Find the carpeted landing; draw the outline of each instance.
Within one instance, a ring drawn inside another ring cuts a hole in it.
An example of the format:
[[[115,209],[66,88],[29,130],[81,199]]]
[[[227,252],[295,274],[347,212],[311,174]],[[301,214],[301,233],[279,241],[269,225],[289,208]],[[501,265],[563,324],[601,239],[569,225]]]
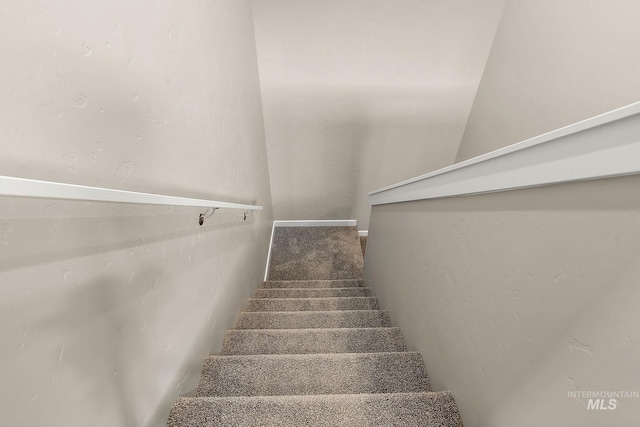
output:
[[[276,229],[269,276],[237,318],[236,327],[226,333],[220,354],[210,356],[205,360],[201,378],[195,397],[182,397],[177,400],[167,422],[167,427],[254,426],[415,426],[461,427],[462,423],[450,392],[432,392],[420,353],[407,351],[401,331],[391,326],[387,312],[379,309],[377,301],[362,281],[362,251],[355,227],[297,227]]]

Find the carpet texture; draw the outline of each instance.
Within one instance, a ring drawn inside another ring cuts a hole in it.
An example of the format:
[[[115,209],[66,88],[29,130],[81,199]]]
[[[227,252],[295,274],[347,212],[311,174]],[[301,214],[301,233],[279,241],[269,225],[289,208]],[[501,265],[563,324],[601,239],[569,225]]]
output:
[[[367,328],[390,327],[391,323],[387,312],[382,310],[345,310],[341,311],[320,311],[298,312],[241,312],[237,318],[236,328],[241,329],[293,329],[298,328],[302,329],[323,328]]]
[[[363,274],[363,260],[359,237],[355,227],[276,227],[274,232],[268,278],[272,280],[355,279],[361,279]]]
[[[244,311],[320,311],[343,310],[377,310],[378,306],[377,299],[373,297],[331,297],[327,298],[272,298],[250,299]]]
[[[297,329],[275,329],[229,330],[225,335],[223,346],[221,351],[222,355],[288,354],[329,353],[357,353],[400,352],[406,350],[403,337],[400,328],[351,328],[333,329],[319,328],[311,330]]]
[[[336,394],[411,392],[431,391],[420,353],[404,352],[395,353],[321,354],[211,356],[206,359],[196,396],[246,396]]]
[[[362,249],[354,227],[302,227],[297,228],[276,228],[268,281],[263,282],[242,313],[238,314],[235,328],[226,332],[220,354],[210,356],[205,360],[196,396],[178,398],[167,420],[167,427],[256,426],[397,426],[463,427],[453,396],[448,392],[432,392],[420,353],[407,351],[400,329],[391,327],[388,312],[379,309],[377,301],[362,280]]]
[[[403,427],[412,426],[443,427],[462,426],[453,397],[447,392],[397,393],[375,394],[261,397],[191,398],[179,398],[170,416],[168,426],[174,427],[185,426],[212,427],[216,426],[259,427],[281,427],[308,426],[327,427],[331,426],[366,427],[376,426]]]
[[[277,281],[268,281],[262,282],[261,288],[330,288],[353,287],[364,287],[364,281],[360,279],[346,279],[344,280],[299,280]]]
[[[362,250],[363,256],[366,254],[366,250],[367,238],[366,236],[362,236],[364,237],[360,237],[360,242]]]
[[[370,297],[371,293],[369,288],[361,287],[353,287],[349,288],[345,287],[339,288],[328,288],[324,289],[320,288],[304,288],[300,289],[290,288],[286,288],[258,289],[255,294],[255,298],[318,298],[341,297]]]

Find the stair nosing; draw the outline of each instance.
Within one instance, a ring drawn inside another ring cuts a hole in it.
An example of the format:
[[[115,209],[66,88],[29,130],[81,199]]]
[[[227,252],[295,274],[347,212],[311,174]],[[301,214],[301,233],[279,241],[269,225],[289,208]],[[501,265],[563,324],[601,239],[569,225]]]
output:
[[[387,396],[412,396],[424,394],[429,395],[452,395],[451,390],[438,390],[436,391],[400,392],[378,393],[334,393],[320,394],[268,395],[244,396],[179,396],[178,399],[192,400],[199,399],[207,400],[230,399],[246,400],[261,399],[287,400],[288,399],[303,399],[301,400],[316,398],[331,398],[355,396],[360,397],[370,397],[383,398]]]
[[[410,354],[419,356],[422,362],[422,358],[420,352],[416,351],[396,351],[394,352],[376,352],[354,353],[317,353],[295,354],[255,354],[247,355],[243,354],[239,355],[231,355],[215,354],[209,355],[205,358],[205,362],[210,359],[229,358],[279,358],[283,359],[288,358],[311,358],[315,357],[320,358],[320,357],[333,358],[346,358],[355,356],[360,357],[370,357],[376,355],[381,355],[381,357],[387,357],[394,354]]]
[[[307,310],[287,311],[265,311],[261,312],[251,311],[240,311],[239,314],[267,313],[270,314],[282,314],[287,313],[285,314],[302,313],[325,313],[348,312],[355,312],[359,313],[374,312],[389,312],[385,309],[370,309],[368,310],[338,310],[340,311],[332,310],[313,310],[305,311]],[[275,299],[274,297],[270,299]]]
[[[306,330],[314,332],[325,331],[337,330],[354,331],[360,330],[383,329],[387,330],[390,329],[396,329],[401,331],[401,327],[389,326],[378,326],[374,327],[351,327],[329,328],[268,328],[262,329],[254,328],[250,329],[234,328],[229,328],[224,334],[234,331],[258,331],[262,332],[267,331],[275,331],[279,332],[288,331],[297,331]]]
[[[260,283],[271,282],[321,282],[350,281],[359,281],[364,282],[364,279],[300,279],[296,280],[265,280]]]
[[[303,288],[305,287],[299,288],[257,288],[257,290],[269,291],[276,290],[288,290],[286,291],[295,290],[306,290],[304,291],[313,290],[331,290],[354,289],[371,289],[370,287],[360,286],[352,286],[350,287],[342,287],[338,288],[334,287],[318,288]]]
[[[378,299],[373,296],[345,296],[343,297],[321,297],[315,298],[311,297],[297,298],[296,297],[290,298],[249,298],[249,302],[251,300],[313,300],[315,301],[325,299]]]

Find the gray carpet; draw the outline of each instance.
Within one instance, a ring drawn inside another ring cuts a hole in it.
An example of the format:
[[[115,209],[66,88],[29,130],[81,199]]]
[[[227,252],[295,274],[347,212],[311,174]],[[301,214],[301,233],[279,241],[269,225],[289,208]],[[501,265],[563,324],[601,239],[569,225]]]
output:
[[[258,289],[255,294],[255,298],[318,298],[341,297],[370,297],[371,293],[369,288],[361,287],[352,287],[350,288],[344,287],[338,288],[302,288],[304,289],[286,288]]]
[[[268,281],[262,282],[261,288],[330,288],[353,287],[364,287],[364,281],[360,279],[345,279],[343,280],[299,280],[277,281]]]
[[[387,312],[380,310],[346,310],[342,311],[319,311],[297,312],[241,312],[237,318],[236,328],[241,329],[284,329],[341,328],[367,328],[390,327],[391,323]]]
[[[355,227],[277,227],[274,231],[271,259],[268,276],[270,280],[356,279],[362,278],[363,270],[363,260],[359,237]]]
[[[387,311],[379,310],[377,301],[362,281],[362,250],[355,229],[347,227],[277,228],[269,276],[237,318],[236,327],[226,332],[221,353],[206,358],[195,397],[182,397],[177,400],[167,420],[167,427],[263,426],[400,426],[461,427],[462,423],[453,396],[447,392],[432,392],[420,353],[407,352],[401,330],[391,327]]]
[[[329,353],[362,353],[401,352],[406,350],[402,334],[400,328],[381,327],[379,328],[317,328],[312,330],[298,329],[241,329],[229,330],[225,335],[223,346],[221,351],[222,355],[288,354]]]
[[[201,427],[227,426],[246,427],[287,427],[308,426],[327,427],[331,426],[366,427],[378,426],[391,427],[423,426],[430,427],[455,427],[462,426],[454,399],[449,392],[399,393],[342,395],[280,396],[205,398],[179,398],[171,414],[167,425],[171,427],[196,426]]]
[[[249,299],[245,311],[320,311],[343,310],[377,310],[378,306],[377,299],[373,297],[335,297],[331,298],[267,298]]]
[[[361,238],[360,236],[360,242],[362,250],[363,256],[366,254],[366,250],[367,238],[366,236],[362,236]]]
[[[211,356],[206,359],[196,396],[247,396],[382,393],[431,391],[420,353],[404,352],[390,353],[305,354],[220,356]]]

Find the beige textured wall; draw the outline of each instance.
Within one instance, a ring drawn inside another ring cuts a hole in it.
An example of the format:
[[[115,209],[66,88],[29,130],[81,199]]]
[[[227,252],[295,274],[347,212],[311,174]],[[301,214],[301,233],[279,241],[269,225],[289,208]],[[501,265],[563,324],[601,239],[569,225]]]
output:
[[[219,212],[202,227],[197,226],[198,209],[151,207],[0,198],[0,410],[3,426],[163,426],[174,398],[195,388],[204,356],[219,349],[222,335],[261,278],[266,258],[272,215],[251,6],[248,1],[75,1],[5,2],[0,7],[0,43],[3,54],[0,81],[1,174],[131,190],[261,204],[266,210],[243,222],[239,213]]]
[[[640,14],[640,2],[633,0],[509,0],[505,9],[456,158],[458,162],[585,119],[640,100],[640,59],[636,47],[640,34],[637,18]]]
[[[636,367],[640,356],[640,315],[637,308],[640,304],[640,199],[628,196],[637,193],[640,177],[635,176],[476,196],[377,206],[373,209],[365,262],[365,278],[389,313],[393,324],[402,328],[409,349],[421,351],[434,389],[451,389],[467,427],[608,426],[632,427],[640,417],[640,399],[618,399],[616,410],[587,410],[587,400],[568,399],[569,391],[640,391],[640,372]]]
[[[275,217],[279,219],[358,219],[358,229],[367,229],[370,210],[365,194],[370,191],[452,163],[454,159],[502,10],[504,0],[478,1],[412,0],[254,0],[254,17]]]
[[[453,390],[466,426],[492,427],[557,425],[570,426],[634,426],[640,418],[640,400],[620,399],[615,410],[587,410],[588,401],[567,398],[570,391],[640,390],[640,376],[635,362],[640,358],[637,306],[640,302],[638,286],[640,250],[640,204],[636,195],[640,179],[636,176],[484,195],[378,206],[373,209],[365,263],[365,276],[396,325],[402,327],[410,347],[422,351],[434,387]],[[640,40],[640,30],[636,21],[640,5],[635,1],[508,0],[456,158],[457,162],[640,100],[640,58],[636,53],[636,40]]]

